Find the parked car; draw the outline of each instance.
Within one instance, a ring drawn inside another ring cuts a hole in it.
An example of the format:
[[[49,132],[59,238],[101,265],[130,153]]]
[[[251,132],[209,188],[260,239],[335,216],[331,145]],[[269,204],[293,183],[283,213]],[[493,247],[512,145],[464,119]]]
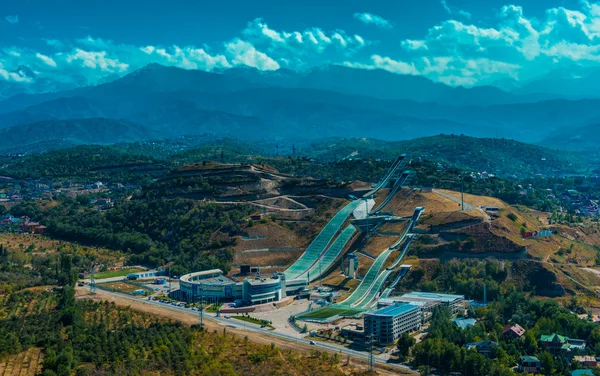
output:
[[[310,340],[309,344],[310,342],[310,345],[316,345],[316,342],[312,340]]]

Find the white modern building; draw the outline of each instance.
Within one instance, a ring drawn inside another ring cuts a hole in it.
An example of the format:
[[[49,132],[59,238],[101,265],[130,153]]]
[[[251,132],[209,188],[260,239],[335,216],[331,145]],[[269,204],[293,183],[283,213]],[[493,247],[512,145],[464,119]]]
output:
[[[414,305],[404,304],[400,304],[387,307],[374,312],[365,313],[364,318],[364,328],[365,338],[368,342],[370,336],[374,343],[382,345],[392,344],[404,333],[408,333],[416,331],[421,328],[422,322],[421,308]]]
[[[288,295],[296,295],[305,289],[307,284],[306,279],[299,279],[286,281],[284,273],[276,273],[269,277],[255,277],[246,279],[240,282],[232,279],[224,275],[223,271],[219,269],[210,270],[186,274],[180,278],[180,289],[178,295],[179,299],[187,301],[198,301],[201,296],[208,300],[219,301],[224,301],[241,300],[248,304],[261,304],[280,300],[284,298]]]

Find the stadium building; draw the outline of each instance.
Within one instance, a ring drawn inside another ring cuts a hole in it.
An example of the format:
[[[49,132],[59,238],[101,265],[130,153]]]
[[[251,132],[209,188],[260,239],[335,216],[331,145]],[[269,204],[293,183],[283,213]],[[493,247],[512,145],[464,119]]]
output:
[[[241,300],[248,304],[260,304],[278,301],[284,298],[288,295],[295,295],[305,289],[307,284],[307,279],[298,279],[287,282],[284,273],[276,273],[270,277],[260,277],[248,278],[241,282],[232,279],[224,275],[222,270],[218,269],[210,270],[192,273],[185,275],[180,278],[180,289],[178,293],[178,299],[186,301],[198,301],[202,296],[205,299],[213,301],[226,301]]]

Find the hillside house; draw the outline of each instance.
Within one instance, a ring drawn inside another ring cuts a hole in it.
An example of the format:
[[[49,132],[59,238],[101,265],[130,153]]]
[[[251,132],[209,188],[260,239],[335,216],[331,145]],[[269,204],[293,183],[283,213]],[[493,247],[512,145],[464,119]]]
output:
[[[529,373],[539,373],[541,370],[541,362],[537,357],[533,356],[520,356],[518,364],[518,368],[520,372]]]
[[[40,225],[33,229],[33,232],[36,234],[43,234],[47,232],[47,227],[43,225]]]
[[[575,339],[571,339],[565,336],[559,335],[555,333],[548,335],[542,335],[540,339],[541,344],[543,349],[548,351],[552,354],[556,355],[562,352],[576,352],[585,350],[586,344],[585,340]]]
[[[464,346],[468,352],[470,350],[475,350],[482,355],[487,358],[488,358],[495,352],[498,347],[498,343],[489,340],[485,340],[479,342],[469,343]]]
[[[263,217],[263,213],[255,213],[250,215],[250,219],[254,220],[255,221],[260,221]]]
[[[524,335],[525,331],[525,329],[520,326],[521,325],[516,324],[512,326],[508,325],[503,328],[503,332],[502,335],[507,338],[520,338]]]
[[[597,367],[598,363],[597,359],[593,356],[585,355],[587,356],[574,356],[573,359],[577,361],[582,367],[591,368]]]
[[[35,229],[40,226],[40,223],[36,222],[33,222],[27,221],[21,225],[21,227],[24,232],[28,232],[31,233],[35,232]]]

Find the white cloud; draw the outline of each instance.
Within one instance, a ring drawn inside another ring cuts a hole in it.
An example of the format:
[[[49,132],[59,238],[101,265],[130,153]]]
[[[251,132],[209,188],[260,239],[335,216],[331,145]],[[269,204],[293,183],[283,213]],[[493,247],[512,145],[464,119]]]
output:
[[[410,40],[408,39],[401,42],[402,47],[408,50],[414,51],[415,50],[420,50],[422,49],[427,50],[428,48],[424,40]]]
[[[19,19],[18,15],[7,15],[5,18],[6,21],[11,24],[17,24],[19,23]]]
[[[472,15],[472,14],[464,10],[451,6],[447,3],[447,0],[441,0],[440,2],[443,7],[449,15],[453,16],[454,15],[459,15],[468,19],[471,19]]]
[[[369,44],[365,39],[358,35],[350,36],[346,34],[343,30],[338,30],[328,33],[319,28],[315,27],[300,31],[278,31],[271,28],[261,19],[257,18],[250,22],[242,33],[245,37],[245,39],[257,46],[264,47],[270,52],[277,52],[284,55],[291,53],[297,55],[306,55],[310,53],[321,53],[331,50],[349,51],[357,50]]]
[[[264,53],[259,51],[251,44],[238,38],[237,38],[225,45],[227,53],[231,56],[231,61],[236,65],[244,65],[256,68],[260,70],[275,70],[280,68],[279,64],[273,59]]]
[[[196,48],[191,46],[181,47],[175,45],[168,48],[169,49],[153,46],[146,46],[139,49],[148,56],[143,59],[158,62],[163,64],[176,66],[181,68],[190,69],[198,69],[208,71],[218,68],[227,68],[231,66],[226,57],[222,55],[211,55],[201,48]]]
[[[123,75],[152,62],[188,69],[210,70],[245,65],[264,70],[278,69],[281,65],[295,70],[332,63],[363,69],[383,69],[399,74],[422,75],[436,81],[457,85],[484,84],[507,78],[524,79],[534,78],[551,70],[598,66],[600,62],[600,4],[584,0],[578,6],[549,8],[536,19],[527,13],[527,8],[508,4],[496,10],[496,17],[483,23],[478,20],[468,21],[468,13],[452,5],[452,0],[439,1],[451,17],[430,27],[422,36],[398,41],[400,49],[384,49],[384,45],[355,34],[338,29],[325,30],[319,27],[311,27],[295,30],[275,29],[259,18],[250,21],[237,37],[211,45],[130,45],[91,36],[75,40],[60,40],[44,39],[45,44],[36,49],[8,46],[0,47],[1,80],[26,82],[40,78],[65,82],[74,85],[92,84],[114,74]],[[355,17],[362,22],[388,28],[389,21],[369,13],[356,13]],[[34,72],[27,77],[17,72],[21,65]]]
[[[59,49],[64,47],[64,43],[59,40],[55,39],[49,39],[43,38],[42,40],[49,46]]]
[[[362,22],[366,24],[370,24],[383,28],[390,28],[392,27],[391,23],[387,20],[380,16],[369,13],[354,13],[354,18],[355,18]]]
[[[374,67],[386,70],[394,73],[408,75],[418,75],[419,73],[414,64],[401,61],[394,60],[388,57],[384,57],[377,55],[373,55],[371,58]]]
[[[51,67],[57,67],[57,63],[50,57],[37,52],[36,57],[39,59],[47,65]]]
[[[85,67],[94,69],[98,68],[104,72],[113,73],[118,73],[125,72],[129,66],[127,63],[123,63],[115,59],[107,58],[107,52],[103,51],[98,52],[96,51],[87,51],[77,48],[71,54],[67,56],[66,60],[68,63],[79,62]]]
[[[16,83],[26,83],[31,81],[30,77],[23,76],[15,72],[12,72],[5,69],[4,65],[1,60],[0,63],[0,78],[1,78],[6,81]]]
[[[406,39],[401,42],[402,48],[409,57],[402,59],[407,62],[414,62],[420,73],[435,80],[455,84],[459,82],[471,84],[476,83],[488,83],[498,79],[509,78],[522,79],[533,78],[556,69],[568,69],[596,64],[600,61],[600,4],[582,0],[579,10],[560,7],[547,9],[540,20],[527,16],[523,7],[512,5],[503,6],[498,12],[496,25],[486,27],[454,20],[448,20],[431,27],[422,39]],[[452,15],[458,14],[459,10],[442,0],[441,5]],[[438,59],[452,57],[452,61],[446,61],[443,72],[434,62]],[[459,80],[458,77],[468,77],[470,80]],[[429,64],[420,65],[427,60]]]

